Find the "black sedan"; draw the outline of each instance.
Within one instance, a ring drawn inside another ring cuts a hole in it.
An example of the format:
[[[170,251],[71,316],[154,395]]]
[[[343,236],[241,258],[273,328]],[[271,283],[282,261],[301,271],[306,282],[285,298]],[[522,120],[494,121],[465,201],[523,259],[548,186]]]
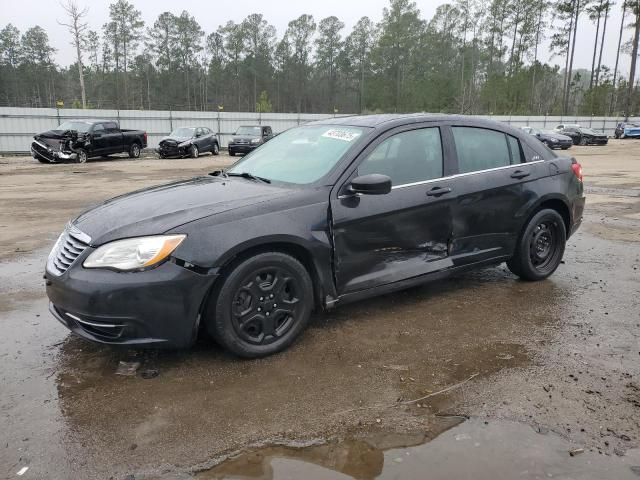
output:
[[[236,162],[230,169],[121,196],[89,209],[70,222],[54,246],[45,268],[46,288],[52,314],[75,334],[93,341],[110,344],[185,347],[192,344],[201,330],[207,330],[223,347],[242,357],[262,357],[288,347],[307,327],[311,312],[395,291],[476,268],[505,262],[514,274],[531,282],[549,277],[561,263],[566,241],[581,223],[584,201],[581,166],[570,157],[560,157],[520,130],[497,122],[460,116],[430,115],[374,115],[327,119],[288,130]]]
[[[206,127],[181,127],[174,130],[169,136],[165,137],[159,142],[159,147],[155,150],[161,158],[166,158],[173,157],[182,158],[186,157],[197,158],[201,153],[210,152],[214,155],[219,155],[219,144],[216,134],[210,129]]]
[[[571,137],[574,145],[580,145],[584,146],[589,145],[605,145],[608,143],[608,139],[607,135],[601,132],[598,132],[592,129],[584,127],[567,127],[559,133]]]
[[[535,137],[551,149],[560,149],[565,150],[570,148],[573,144],[572,138],[568,136],[560,134],[554,131],[536,129],[535,127],[523,126],[522,130]]]

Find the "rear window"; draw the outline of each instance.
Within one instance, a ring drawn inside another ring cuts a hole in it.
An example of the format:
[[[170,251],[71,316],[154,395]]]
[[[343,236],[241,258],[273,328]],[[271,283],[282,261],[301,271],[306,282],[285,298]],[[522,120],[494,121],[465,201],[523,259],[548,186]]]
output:
[[[457,152],[459,173],[465,173],[491,169],[511,165],[511,157],[508,137],[513,138],[501,132],[477,127],[452,127],[455,144]],[[519,163],[521,158],[521,154],[518,145],[517,158]],[[514,138],[516,144],[518,144],[518,140]]]

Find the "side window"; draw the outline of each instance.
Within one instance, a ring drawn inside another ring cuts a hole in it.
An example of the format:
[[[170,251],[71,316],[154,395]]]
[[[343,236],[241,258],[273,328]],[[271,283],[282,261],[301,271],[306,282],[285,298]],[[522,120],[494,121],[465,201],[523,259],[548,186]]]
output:
[[[459,173],[465,173],[484,170],[511,165],[511,161],[507,137],[504,133],[488,129],[473,127],[452,127],[455,144],[457,152]]]
[[[524,161],[520,144],[519,140],[513,136],[507,135],[507,138],[510,150],[511,156],[511,164],[521,163]]]
[[[401,132],[388,138],[377,146],[358,167],[358,175],[363,175],[376,173],[386,175],[390,177],[394,186],[434,179],[442,177],[443,173],[443,158],[440,129],[436,127]]]
[[[114,122],[110,122],[105,124],[105,129],[109,131],[111,133],[117,133],[118,131],[118,125]]]
[[[105,133],[103,132],[105,131],[104,124],[98,123],[93,126],[93,132],[96,133]]]

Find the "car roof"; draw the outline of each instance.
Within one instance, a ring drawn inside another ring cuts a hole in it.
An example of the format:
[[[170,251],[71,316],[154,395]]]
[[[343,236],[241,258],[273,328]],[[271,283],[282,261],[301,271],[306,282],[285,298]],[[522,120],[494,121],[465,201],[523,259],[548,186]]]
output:
[[[352,126],[376,128],[382,126],[392,126],[412,123],[427,122],[435,122],[458,121],[462,123],[472,123],[477,126],[485,126],[489,128],[495,128],[516,130],[505,123],[481,117],[476,117],[461,115],[434,113],[414,113],[412,114],[384,114],[362,115],[346,116],[330,118],[307,123],[306,125],[337,125]]]

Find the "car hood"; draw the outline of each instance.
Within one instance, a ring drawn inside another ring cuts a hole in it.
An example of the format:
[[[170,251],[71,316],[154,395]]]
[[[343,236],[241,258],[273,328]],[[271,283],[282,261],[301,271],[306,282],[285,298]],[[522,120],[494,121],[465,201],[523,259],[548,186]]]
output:
[[[571,141],[571,137],[568,136],[563,134],[557,133],[542,133],[540,137],[540,138],[553,139],[560,141]]]
[[[117,239],[140,236],[161,234],[169,230],[198,219],[239,208],[270,201],[276,198],[290,194],[290,189],[236,178],[223,178],[207,176],[144,189],[111,199],[80,214],[72,223],[79,229],[91,237],[91,244],[95,246]]]
[[[188,140],[190,140],[194,137],[186,137],[170,136],[166,136],[161,139],[159,143],[166,142],[164,141],[169,141],[179,143],[181,143]]]

